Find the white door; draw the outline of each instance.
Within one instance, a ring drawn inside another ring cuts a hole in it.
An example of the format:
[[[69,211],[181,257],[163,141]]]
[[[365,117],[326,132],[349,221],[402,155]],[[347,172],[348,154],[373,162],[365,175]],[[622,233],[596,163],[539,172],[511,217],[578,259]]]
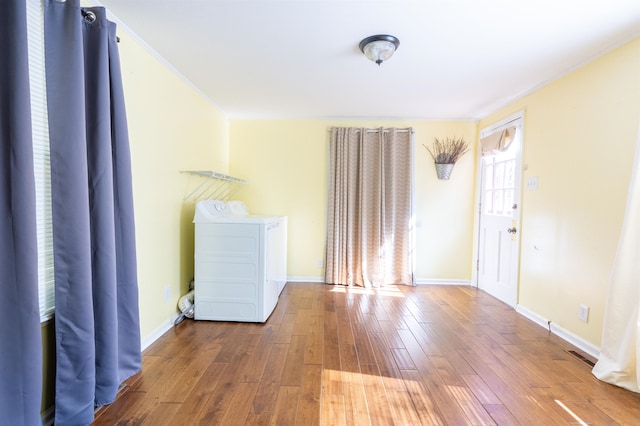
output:
[[[518,285],[520,200],[522,124],[518,124],[516,128],[515,138],[506,151],[483,156],[480,160],[480,196],[477,271],[478,287],[513,307],[516,306]],[[508,126],[514,126],[512,121]]]

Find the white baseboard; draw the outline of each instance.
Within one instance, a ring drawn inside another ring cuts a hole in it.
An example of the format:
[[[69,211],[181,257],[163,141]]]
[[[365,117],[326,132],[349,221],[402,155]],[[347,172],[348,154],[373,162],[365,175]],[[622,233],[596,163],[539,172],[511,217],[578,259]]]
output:
[[[600,355],[600,348],[565,329],[551,322],[550,326],[551,332],[571,344],[595,358],[598,359]],[[516,305],[516,311],[520,314],[531,320],[546,329],[549,329],[549,320],[546,319],[520,305]]]
[[[416,285],[463,285],[470,286],[471,282],[468,280],[463,280],[441,279],[416,279]]]
[[[287,282],[300,282],[319,283],[324,283],[324,277],[322,276],[302,277],[298,276],[294,276],[290,277],[287,277]]]
[[[174,322],[178,316],[178,314],[174,314],[170,319],[163,323],[148,335],[144,337],[141,341],[141,348],[143,352],[147,348],[157,340],[174,326]]]

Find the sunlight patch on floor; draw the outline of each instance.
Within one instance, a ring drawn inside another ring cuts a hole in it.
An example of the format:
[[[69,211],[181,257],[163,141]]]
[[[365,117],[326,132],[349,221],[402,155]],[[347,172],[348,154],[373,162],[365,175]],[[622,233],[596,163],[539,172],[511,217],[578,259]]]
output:
[[[564,410],[572,417],[581,425],[583,426],[587,426],[588,424],[578,417],[575,413],[559,400],[553,400]]]
[[[356,286],[350,286],[336,285],[329,291],[337,293],[363,294],[370,295],[377,295],[391,297],[399,297],[403,298],[405,297],[398,287],[394,285],[377,288],[368,288]]]

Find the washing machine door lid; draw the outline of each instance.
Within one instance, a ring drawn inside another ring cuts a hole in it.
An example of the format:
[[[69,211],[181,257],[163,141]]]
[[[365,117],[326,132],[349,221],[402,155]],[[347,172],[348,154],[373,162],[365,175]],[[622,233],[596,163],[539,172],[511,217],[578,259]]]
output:
[[[221,200],[202,200],[197,203],[193,223],[202,222],[207,222],[214,221],[218,218],[232,215],[232,213],[225,202]]]
[[[246,216],[249,214],[245,204],[241,201],[237,200],[228,200],[227,203],[228,208],[232,214],[242,216]]]

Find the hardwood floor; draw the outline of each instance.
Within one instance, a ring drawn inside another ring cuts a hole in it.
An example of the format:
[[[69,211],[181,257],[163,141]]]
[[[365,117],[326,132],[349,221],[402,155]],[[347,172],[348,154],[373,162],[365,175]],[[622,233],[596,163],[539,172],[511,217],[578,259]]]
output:
[[[97,411],[94,425],[232,425],[255,424],[298,425],[473,425],[640,424],[640,395],[600,382],[591,375],[590,366],[567,351],[578,350],[487,294],[470,287],[448,286],[388,287],[379,291],[318,284],[288,283],[276,309],[265,324],[214,322],[185,320],[143,352],[143,372],[129,379],[114,403]]]

